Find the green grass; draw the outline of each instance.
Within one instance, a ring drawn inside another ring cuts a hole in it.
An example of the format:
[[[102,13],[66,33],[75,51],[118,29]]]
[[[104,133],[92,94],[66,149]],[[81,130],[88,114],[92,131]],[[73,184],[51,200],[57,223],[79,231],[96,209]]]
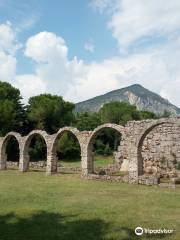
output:
[[[107,167],[109,163],[110,164],[113,164],[114,160],[113,156],[106,156],[96,155],[94,158],[94,165],[95,169],[97,167]],[[69,159],[65,160],[62,160],[58,161],[63,165],[61,166],[68,167],[81,167],[81,164],[80,159],[74,160]]]
[[[114,163],[114,159],[113,156],[107,156],[95,155],[94,160],[94,165],[95,169],[97,167],[106,167],[109,165],[107,164],[112,164]]]
[[[81,163],[80,159],[72,160],[73,159],[69,159],[65,160],[59,160],[59,163],[64,167],[68,167],[66,168],[70,167],[74,167],[73,168],[77,167],[80,168],[81,167]]]
[[[136,237],[134,233],[134,228],[138,226],[149,228],[171,228],[178,231],[170,237],[161,235],[161,239],[167,239],[180,240],[180,206],[180,193],[179,189],[169,189],[119,183],[82,180],[79,174],[60,174],[51,176],[47,176],[42,172],[33,172],[21,173],[15,170],[0,172],[0,240],[99,240],[108,240],[155,239],[159,239],[158,235],[142,237]]]

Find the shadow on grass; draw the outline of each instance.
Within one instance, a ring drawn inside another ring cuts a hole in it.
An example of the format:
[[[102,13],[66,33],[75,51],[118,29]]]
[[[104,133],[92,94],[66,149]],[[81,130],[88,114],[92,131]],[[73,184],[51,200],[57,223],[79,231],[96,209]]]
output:
[[[39,212],[28,217],[20,217],[12,213],[6,215],[0,216],[0,240],[106,240],[125,240],[148,239],[162,239],[167,237],[167,235],[144,235],[140,237],[136,236],[133,229],[126,227],[121,227],[117,229],[112,230],[109,224],[100,219],[84,220],[73,220],[73,218],[78,216],[63,216],[59,214],[55,213],[49,213],[42,211],[44,212]]]
[[[42,169],[31,168],[27,171],[32,172],[46,172],[46,168]]]
[[[108,226],[103,221],[98,219],[88,220],[79,220],[73,221],[73,216],[64,216],[55,213],[39,212],[39,213],[32,215],[27,218],[19,217],[12,213],[6,215],[0,216],[0,239],[3,240],[57,240],[55,239],[62,240],[96,240],[100,240],[104,239],[104,235]]]

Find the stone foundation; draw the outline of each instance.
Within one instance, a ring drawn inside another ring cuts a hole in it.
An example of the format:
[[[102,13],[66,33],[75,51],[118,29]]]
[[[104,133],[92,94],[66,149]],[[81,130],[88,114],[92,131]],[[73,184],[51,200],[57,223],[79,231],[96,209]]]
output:
[[[58,172],[68,172],[77,173],[81,173],[81,168],[79,167],[65,167],[59,163],[58,162],[57,169],[58,167]],[[47,167],[46,161],[42,161],[32,162],[30,160],[29,164],[29,168],[32,169],[42,170],[46,170],[46,165]],[[19,166],[19,162],[17,162],[7,161],[6,164],[6,168],[12,169],[10,168],[18,168]]]
[[[129,181],[129,180],[128,176],[115,176],[103,175],[91,174],[86,175],[88,176],[83,176],[84,179],[91,180],[107,181],[114,182],[124,182],[128,183]]]
[[[149,185],[158,185],[160,182],[160,177],[154,176],[147,176],[143,175],[143,176],[138,177],[138,184]]]

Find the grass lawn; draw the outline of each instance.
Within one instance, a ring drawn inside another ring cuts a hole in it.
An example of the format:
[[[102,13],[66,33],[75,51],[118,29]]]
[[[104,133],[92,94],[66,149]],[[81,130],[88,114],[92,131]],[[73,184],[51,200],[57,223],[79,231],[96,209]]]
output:
[[[107,167],[108,165],[109,164],[113,164],[114,162],[114,160],[113,156],[106,156],[96,155],[94,158],[94,165],[95,169],[97,167]]]
[[[113,156],[106,156],[96,155],[94,158],[94,166],[97,167],[105,167],[109,164],[113,164],[114,160]],[[60,160],[59,162],[65,167],[81,167],[81,164],[80,159],[75,160],[77,161],[71,160]]]
[[[74,160],[68,159],[66,160],[59,160],[59,163],[64,167],[75,167],[73,168],[78,167],[80,168],[81,167],[81,163],[80,159]]]
[[[21,173],[15,170],[0,171],[0,240],[91,240],[111,240],[152,239],[167,239],[180,240],[180,189],[168,189],[151,186],[152,187],[145,186],[106,182],[91,181],[81,179],[78,174],[60,174],[51,176],[47,176],[42,172],[33,172]],[[153,236],[147,235],[143,237],[136,237],[134,233],[134,228],[138,226],[155,229],[160,228],[176,229],[176,232],[170,236],[157,235]]]

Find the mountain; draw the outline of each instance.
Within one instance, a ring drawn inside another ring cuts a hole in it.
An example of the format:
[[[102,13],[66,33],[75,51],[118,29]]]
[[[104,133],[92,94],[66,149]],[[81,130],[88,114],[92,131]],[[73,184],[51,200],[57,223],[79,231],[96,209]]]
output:
[[[153,112],[157,114],[162,114],[166,111],[170,112],[172,116],[173,115],[177,115],[180,114],[180,108],[179,108],[172,104],[166,99],[163,98],[159,95],[153,92],[152,92],[138,84],[135,84],[130,86],[109,92],[103,95],[101,95],[85,101],[77,103],[75,106],[75,111],[78,112],[85,112],[87,111],[92,112],[96,112],[106,103],[108,103],[114,101],[125,101],[131,104],[132,105],[136,105],[137,109],[140,110],[147,110]]]

